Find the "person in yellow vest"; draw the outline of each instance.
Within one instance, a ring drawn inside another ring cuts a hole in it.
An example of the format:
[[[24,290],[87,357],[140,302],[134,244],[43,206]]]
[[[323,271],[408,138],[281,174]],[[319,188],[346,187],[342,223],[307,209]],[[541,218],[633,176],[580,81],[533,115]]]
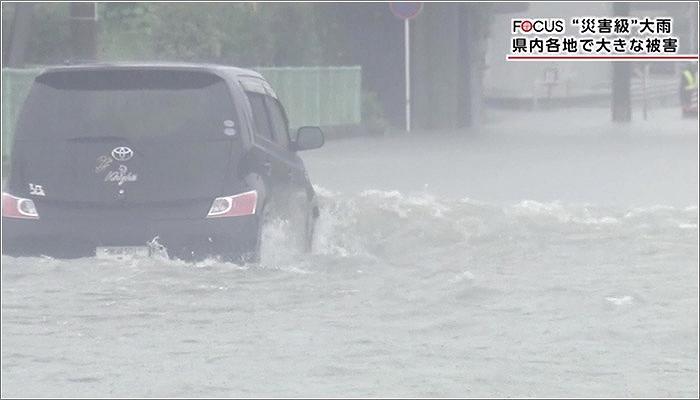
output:
[[[696,64],[692,63],[686,63],[681,71],[680,97],[681,99],[682,113],[683,117],[698,117],[698,77]]]

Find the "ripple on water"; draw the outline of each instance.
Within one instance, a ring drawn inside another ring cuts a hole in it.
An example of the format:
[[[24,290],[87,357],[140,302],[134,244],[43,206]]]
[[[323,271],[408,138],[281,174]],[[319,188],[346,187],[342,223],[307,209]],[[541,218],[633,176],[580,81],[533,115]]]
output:
[[[582,393],[584,379],[615,380],[621,375],[647,395],[661,394],[657,389],[697,387],[697,357],[697,332],[698,283],[697,206],[620,208],[558,202],[524,202],[501,204],[439,198],[429,194],[371,190],[353,196],[319,189],[321,214],[312,254],[299,252],[288,224],[280,223],[267,228],[261,263],[240,266],[211,259],[198,264],[161,260],[141,260],[130,264],[98,263],[93,259],[65,260],[2,257],[2,359],[3,394],[80,394],[88,386],[92,393],[110,393],[116,383],[129,381],[133,388],[117,392],[132,395],[165,394],[239,396],[275,393],[290,395],[379,395],[397,393],[537,395],[545,393],[626,395],[606,383]],[[661,366],[653,367],[660,354],[673,361]]]

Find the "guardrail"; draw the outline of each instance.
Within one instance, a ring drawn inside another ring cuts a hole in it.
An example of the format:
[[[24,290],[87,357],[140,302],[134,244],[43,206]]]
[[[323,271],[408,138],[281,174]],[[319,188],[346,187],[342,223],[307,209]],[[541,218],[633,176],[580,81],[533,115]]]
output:
[[[677,82],[673,82],[667,81],[648,83],[645,88],[643,83],[637,80],[633,80],[631,88],[631,97],[633,102],[648,100],[660,100],[668,98],[673,98],[678,99],[680,95],[679,92],[679,86]]]

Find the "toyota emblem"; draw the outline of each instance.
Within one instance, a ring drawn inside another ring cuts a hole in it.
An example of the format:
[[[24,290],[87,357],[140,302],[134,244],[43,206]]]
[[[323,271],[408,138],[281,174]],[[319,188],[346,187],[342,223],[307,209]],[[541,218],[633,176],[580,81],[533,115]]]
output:
[[[123,146],[119,146],[121,147],[117,147],[112,150],[111,154],[114,159],[118,161],[126,161],[132,158],[133,156],[133,151],[129,147]]]

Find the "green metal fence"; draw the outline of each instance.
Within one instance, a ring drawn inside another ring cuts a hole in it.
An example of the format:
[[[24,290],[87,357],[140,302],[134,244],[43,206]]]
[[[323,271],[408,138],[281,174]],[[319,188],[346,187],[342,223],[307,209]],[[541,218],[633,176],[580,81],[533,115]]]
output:
[[[2,69],[2,158],[4,162],[9,158],[16,119],[19,111],[34,78],[40,70],[28,69],[24,70],[16,69],[18,70]]]
[[[341,67],[286,67],[256,68],[272,85],[286,109],[293,128],[306,125],[320,126],[352,125],[361,123],[361,66],[343,66]],[[42,69],[2,69],[2,157],[4,161],[9,159],[16,118],[33,80]]]
[[[356,65],[351,67],[295,67],[261,68],[256,69],[270,82],[286,109],[292,127],[297,127],[305,125],[322,126],[357,124],[361,123],[361,67]]]

